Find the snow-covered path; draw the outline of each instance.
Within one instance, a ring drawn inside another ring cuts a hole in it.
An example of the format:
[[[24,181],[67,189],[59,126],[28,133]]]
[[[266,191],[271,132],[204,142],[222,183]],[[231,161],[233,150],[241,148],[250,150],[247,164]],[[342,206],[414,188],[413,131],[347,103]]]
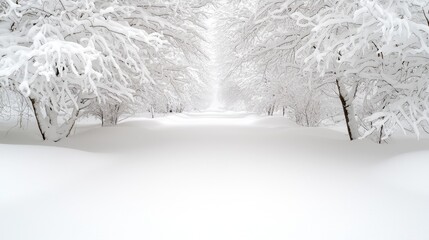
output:
[[[18,134],[0,138],[0,149],[2,156],[0,162],[0,239],[11,240],[162,240],[252,240],[296,239],[399,240],[423,240],[429,237],[429,166],[427,141],[409,144],[401,142],[380,146],[367,142],[349,143],[343,133],[327,129],[301,128],[282,118],[262,118],[245,114],[200,113],[170,116],[153,120],[143,119],[131,120],[114,128],[80,127],[76,135],[58,144],[44,145],[38,141],[28,140],[28,145],[10,144],[21,136]]]

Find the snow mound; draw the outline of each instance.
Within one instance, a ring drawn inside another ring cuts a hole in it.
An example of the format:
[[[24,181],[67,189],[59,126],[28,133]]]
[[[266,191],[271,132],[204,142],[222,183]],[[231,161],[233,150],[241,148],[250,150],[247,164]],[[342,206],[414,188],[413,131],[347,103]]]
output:
[[[346,135],[329,129],[296,127],[284,118],[268,118],[242,114],[203,113],[173,115],[155,119],[130,119],[116,127],[103,128],[87,124],[79,127],[73,136],[56,144],[27,139],[24,145],[15,145],[24,135],[10,132],[13,145],[0,145],[0,239],[15,240],[122,240],[233,240],[290,239],[311,240],[318,239],[341,240],[402,240],[406,239],[426,240],[429,235],[429,197],[426,193],[428,165],[424,160],[429,152],[417,152],[427,148],[428,141],[400,143],[380,146],[369,142],[348,142]],[[0,138],[2,143],[8,143],[9,138]]]
[[[422,151],[418,152],[413,152],[399,155],[385,161],[376,167],[374,171],[374,176],[382,182],[393,187],[407,191],[414,194],[420,194],[429,196],[429,151]]]
[[[54,192],[61,191],[65,186],[84,184],[85,178],[92,175],[91,171],[95,171],[108,162],[103,160],[102,156],[89,153],[77,150],[57,147],[22,145],[4,145],[0,144],[0,152],[2,153],[0,163],[0,202],[0,206],[7,206],[31,199],[35,199]]]

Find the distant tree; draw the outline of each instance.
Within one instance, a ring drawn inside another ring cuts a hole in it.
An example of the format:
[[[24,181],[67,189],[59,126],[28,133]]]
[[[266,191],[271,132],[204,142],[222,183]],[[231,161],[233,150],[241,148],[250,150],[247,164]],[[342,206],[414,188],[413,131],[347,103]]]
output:
[[[207,9],[213,5],[211,0],[176,1],[170,0],[130,0],[126,1],[133,6],[134,10],[132,14],[124,18],[131,27],[141,29],[150,34],[162,33],[164,43],[162,48],[145,49],[145,55],[150,59],[146,62],[147,74],[151,77],[146,81],[133,85],[135,102],[128,99],[112,100],[91,108],[96,110],[96,115],[100,115],[104,126],[117,124],[119,117],[123,114],[130,114],[145,108],[153,112],[183,111],[184,108],[203,107],[206,103],[202,97],[209,87],[204,75],[206,64],[208,60],[206,51],[203,47],[203,43],[207,39],[202,35],[206,30],[205,22]]]
[[[275,111],[281,110],[285,113],[290,110],[294,113],[292,117],[300,124],[313,126],[320,122],[322,114],[307,114],[310,106],[320,101],[316,97],[320,96],[320,89],[313,88],[311,84],[307,84],[312,76],[303,73],[296,56],[297,51],[308,39],[311,29],[298,26],[292,14],[298,11],[308,11],[316,7],[316,3],[301,1],[285,1],[263,0],[258,2],[248,1],[240,1],[233,6],[228,18],[221,18],[219,29],[223,32],[225,28],[236,33],[231,33],[232,38],[223,40],[230,44],[223,44],[219,48],[222,52],[226,46],[230,49],[223,62],[233,67],[226,68],[224,88],[224,96],[231,100],[231,105],[242,102],[250,111],[263,112],[273,116]],[[229,89],[237,89],[232,95]],[[244,11],[244,14],[238,14]]]

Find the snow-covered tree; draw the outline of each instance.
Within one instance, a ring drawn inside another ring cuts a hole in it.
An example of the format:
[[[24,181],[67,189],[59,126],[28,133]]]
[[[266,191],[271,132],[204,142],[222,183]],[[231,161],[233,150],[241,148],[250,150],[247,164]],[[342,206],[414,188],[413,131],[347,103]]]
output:
[[[265,112],[271,115],[277,110],[293,110],[296,121],[304,125],[314,125],[322,119],[314,119],[306,121],[302,114],[308,111],[308,107],[321,101],[315,98],[320,95],[321,88],[312,88],[308,81],[311,76],[302,73],[301,68],[296,59],[296,51],[306,42],[311,29],[298,26],[292,14],[299,10],[305,11],[312,8],[314,3],[308,2],[304,4],[303,1],[285,1],[264,0],[254,3],[241,1],[230,14],[229,25],[225,24],[219,26],[223,32],[225,27],[232,31],[236,31],[236,34],[231,34],[234,38],[225,40],[230,42],[230,53],[225,57],[230,61],[222,61],[233,66],[228,68],[229,72],[226,76],[224,86],[224,95],[232,100],[231,102],[244,102],[249,110],[260,112]],[[311,115],[316,118],[321,117],[322,113]],[[236,14],[244,9],[248,10],[243,14]],[[229,92],[233,89],[237,90],[233,93]]]
[[[134,91],[130,86],[136,81],[142,82],[150,81],[150,74],[146,67],[147,58],[146,54],[149,50],[161,48],[164,42],[160,33],[149,33],[142,29],[131,26],[125,19],[135,13],[135,7],[116,2],[72,0],[45,1],[29,0],[15,3],[8,1],[2,5],[0,40],[0,78],[2,85],[13,89],[17,89],[30,99],[43,139],[57,141],[69,135],[82,109],[86,107],[94,100],[102,103],[110,99],[132,99]]]
[[[429,65],[429,21],[428,14],[429,1],[413,1],[404,0],[391,2],[377,1],[361,1],[360,9],[355,14],[355,18],[361,22],[363,27],[371,26],[373,31],[378,34],[378,41],[372,41],[378,53],[380,66],[378,71],[364,76],[372,80],[371,84],[372,90],[368,101],[373,110],[373,114],[366,119],[371,123],[366,135],[378,130],[378,142],[387,139],[399,128],[419,135],[422,128],[426,128],[428,124],[428,102],[429,94],[428,89]]]
[[[145,52],[148,57],[147,68],[151,81],[144,84],[137,84],[132,87],[135,91],[134,97],[137,101],[111,101],[107,103],[98,104],[94,107],[96,115],[102,115],[103,125],[115,125],[118,121],[118,117],[123,113],[130,113],[144,109],[149,109],[153,112],[182,111],[186,108],[199,108],[207,104],[202,97],[208,89],[204,74],[206,72],[205,67],[207,61],[206,52],[203,48],[203,43],[205,39],[203,35],[206,29],[205,22],[207,9],[212,5],[211,0],[174,1],[170,0],[130,0],[134,7],[134,11],[131,15],[124,18],[130,26],[140,29],[152,34],[162,33],[164,42],[163,49],[150,49]]]
[[[227,24],[221,26],[235,32],[228,40],[230,44],[228,61],[223,61],[232,66],[224,84],[224,91],[231,103],[242,102],[253,110],[272,112],[273,108],[286,106],[295,110],[295,114],[304,112],[307,104],[296,104],[312,98],[313,103],[322,102],[332,104],[323,93],[335,91],[344,116],[349,136],[351,140],[372,135],[380,142],[390,136],[399,126],[408,131],[416,133],[427,126],[427,84],[428,68],[427,60],[429,17],[427,1],[395,0],[363,0],[359,1],[347,0],[332,1],[324,0],[311,1],[295,0],[262,0],[255,3],[242,1],[235,4]],[[235,15],[243,5],[247,11],[242,15]]]
[[[429,4],[425,1],[375,1],[363,0],[358,2],[349,0],[343,0],[330,5],[325,3],[323,10],[314,15],[305,15],[299,12],[294,14],[298,24],[303,27],[310,27],[312,31],[308,42],[297,52],[302,58],[309,72],[316,68],[319,73],[330,78],[336,82],[351,140],[358,138],[359,134],[358,130],[359,126],[366,127],[369,131],[365,130],[366,136],[378,129],[378,142],[385,140],[397,129],[398,125],[418,134],[422,123],[427,122],[427,84],[425,80],[427,73],[427,54],[428,32],[429,28],[426,9]],[[355,101],[363,98],[364,104],[360,104],[362,116],[359,122],[355,111]],[[365,126],[369,120],[370,126]]]

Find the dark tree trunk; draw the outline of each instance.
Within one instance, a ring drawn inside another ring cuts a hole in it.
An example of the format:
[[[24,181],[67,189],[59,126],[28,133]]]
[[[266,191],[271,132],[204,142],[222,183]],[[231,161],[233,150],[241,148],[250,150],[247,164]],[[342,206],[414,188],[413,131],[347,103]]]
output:
[[[360,137],[359,136],[355,116],[354,110],[352,104],[352,100],[349,92],[346,90],[344,85],[337,78],[336,82],[338,89],[339,96],[341,103],[346,124],[349,138],[351,141],[356,140]]]
[[[71,133],[72,130],[79,115],[80,109],[73,109],[71,115],[64,123],[60,124],[58,122],[58,113],[50,107],[46,106],[43,108],[40,104],[36,99],[30,97],[31,104],[33,109],[36,121],[43,140],[48,140],[52,141],[57,142],[64,138],[68,137]]]
[[[273,116],[274,114],[275,109],[275,105],[271,105],[270,107],[269,105],[268,112],[268,116]]]
[[[30,100],[34,113],[36,121],[38,128],[43,140],[45,141],[46,139],[45,131],[44,131],[42,126],[41,125],[41,121],[43,121],[39,118],[43,117],[39,115],[40,113],[38,109],[37,103],[35,99],[31,98],[30,99]]]

